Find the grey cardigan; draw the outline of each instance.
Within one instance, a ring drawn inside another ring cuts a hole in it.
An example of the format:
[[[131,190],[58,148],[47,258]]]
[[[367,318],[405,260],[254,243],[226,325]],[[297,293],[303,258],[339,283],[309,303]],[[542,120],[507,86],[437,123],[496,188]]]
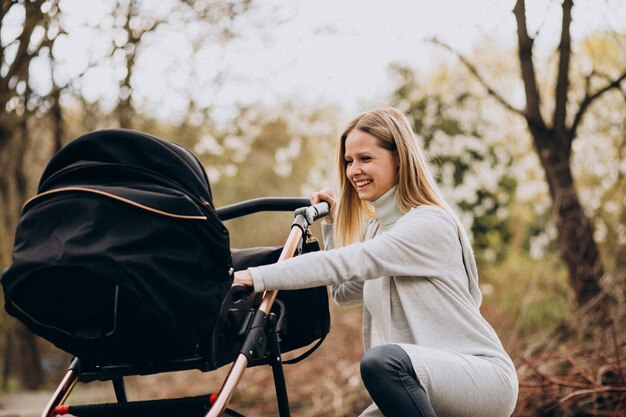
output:
[[[517,396],[517,380],[515,368],[493,329],[480,314],[481,297],[473,254],[465,232],[445,210],[431,206],[420,206],[403,215],[396,210],[376,210],[380,229],[371,239],[344,247],[308,254],[275,264],[250,269],[256,292],[268,289],[286,290],[331,284],[334,299],[340,304],[363,303],[363,288],[369,281],[380,279],[382,316],[375,324],[366,306],[363,313],[363,330],[365,350],[378,344],[395,343],[402,347],[412,360],[416,373],[440,416],[507,416],[512,412]],[[325,226],[325,241],[332,247],[331,226]],[[381,414],[373,405],[363,414],[369,416]],[[477,410],[467,408],[478,400]],[[388,207],[389,203],[378,202],[380,206]],[[394,194],[383,197],[394,200]]]

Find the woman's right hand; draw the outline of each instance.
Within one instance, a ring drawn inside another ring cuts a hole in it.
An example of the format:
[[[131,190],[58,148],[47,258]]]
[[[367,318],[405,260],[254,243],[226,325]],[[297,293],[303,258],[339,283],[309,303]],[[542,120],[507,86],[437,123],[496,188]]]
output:
[[[310,200],[311,204],[316,204],[322,201],[327,202],[330,206],[330,212],[323,220],[324,223],[334,223],[334,215],[336,207],[336,195],[334,189],[330,188],[324,188],[320,190],[309,195]]]

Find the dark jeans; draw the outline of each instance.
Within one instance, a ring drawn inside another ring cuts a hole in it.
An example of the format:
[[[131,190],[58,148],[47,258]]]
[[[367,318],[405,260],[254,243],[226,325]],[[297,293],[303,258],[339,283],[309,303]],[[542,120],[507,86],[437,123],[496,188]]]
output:
[[[360,362],[360,369],[363,382],[374,402],[386,417],[405,417],[409,416],[424,417],[437,417],[426,392],[419,382],[409,357],[403,349],[396,345],[390,344],[377,346],[367,351]]]

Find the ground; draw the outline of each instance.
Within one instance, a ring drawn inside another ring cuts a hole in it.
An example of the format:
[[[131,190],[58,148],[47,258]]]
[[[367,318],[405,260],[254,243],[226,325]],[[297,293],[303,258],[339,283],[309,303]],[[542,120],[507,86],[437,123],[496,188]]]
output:
[[[47,404],[55,389],[49,390],[35,391],[28,391],[13,393],[0,393],[0,417],[39,417]],[[112,392],[109,394],[103,386],[98,385],[93,387],[77,389],[73,394],[73,398],[84,402],[107,400],[113,396]]]

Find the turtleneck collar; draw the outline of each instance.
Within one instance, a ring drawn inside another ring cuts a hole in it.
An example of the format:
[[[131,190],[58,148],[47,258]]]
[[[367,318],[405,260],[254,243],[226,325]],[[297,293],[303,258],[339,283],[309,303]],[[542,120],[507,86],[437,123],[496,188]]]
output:
[[[397,185],[386,192],[376,200],[370,202],[374,208],[376,217],[382,226],[386,226],[392,224],[404,214],[397,205],[396,198]]]

